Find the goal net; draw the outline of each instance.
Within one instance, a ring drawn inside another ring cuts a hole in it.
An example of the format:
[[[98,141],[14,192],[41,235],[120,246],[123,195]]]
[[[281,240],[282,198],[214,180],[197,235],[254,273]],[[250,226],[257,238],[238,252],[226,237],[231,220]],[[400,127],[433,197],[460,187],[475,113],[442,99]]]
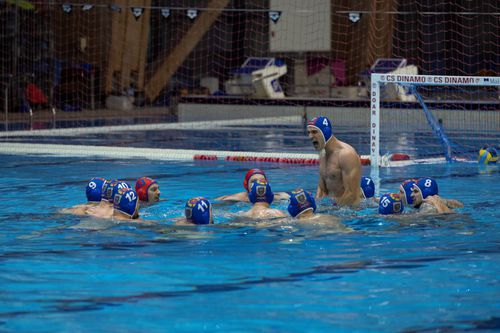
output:
[[[88,2],[65,0],[41,1],[0,1],[0,142],[97,145],[120,145],[166,149],[301,154],[315,154],[303,127],[307,120],[323,114],[332,120],[335,136],[355,147],[360,155],[370,155],[370,85],[372,73],[395,73],[413,75],[454,75],[495,78],[499,76],[500,3],[496,0],[461,1],[385,0],[364,1],[296,0],[180,0],[172,2],[160,0],[113,0]],[[413,96],[420,96],[429,110],[439,106],[438,100],[448,106],[435,119],[442,119],[445,132],[452,140],[449,115],[462,115],[457,111],[499,112],[484,109],[483,99],[491,100],[491,87],[465,94],[456,89],[472,89],[455,86],[455,92],[446,93],[447,87],[432,88],[436,94],[419,86]],[[412,153],[404,143],[394,148],[380,147],[382,155],[391,152]],[[407,111],[420,105],[417,99],[413,102],[402,100]],[[463,120],[461,129],[464,138],[472,128]],[[120,132],[129,139],[118,141],[111,132]],[[415,130],[408,124],[408,131]]]
[[[500,142],[500,81],[500,77],[445,76],[433,75],[382,74],[375,73],[371,75],[371,103],[370,110],[371,118],[370,135],[371,159],[373,167],[390,163],[391,152],[399,152],[417,159],[443,159],[447,161],[460,160],[475,160],[480,148],[485,145],[497,146]],[[379,158],[385,156],[390,158]]]

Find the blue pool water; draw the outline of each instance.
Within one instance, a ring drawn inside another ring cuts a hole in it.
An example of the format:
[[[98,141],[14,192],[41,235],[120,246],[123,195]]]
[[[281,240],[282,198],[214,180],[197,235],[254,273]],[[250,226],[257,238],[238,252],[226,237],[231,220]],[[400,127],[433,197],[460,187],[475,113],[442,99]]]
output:
[[[340,215],[343,223],[356,231],[352,233],[337,233],[323,226],[301,225],[291,220],[269,226],[252,223],[232,223],[234,216],[249,207],[244,204],[218,206],[214,208],[216,225],[200,227],[173,227],[170,220],[181,215],[185,201],[190,197],[201,195],[211,197],[242,191],[242,178],[250,167],[264,168],[276,192],[301,187],[314,191],[317,180],[317,166],[303,166],[210,161],[177,163],[127,160],[28,157],[0,155],[3,197],[0,215],[0,332],[191,332],[196,331],[267,332],[491,332],[500,329],[500,216],[497,186],[500,182],[499,166],[480,168],[475,164],[423,165],[380,170],[380,192],[397,191],[400,182],[408,177],[429,176],[437,178],[442,196],[462,200],[466,206],[456,214],[438,217],[409,217],[403,222],[380,218],[371,207],[356,212],[330,209],[327,202],[320,202],[320,212]],[[143,219],[160,221],[151,226],[78,217],[59,214],[58,209],[85,202],[84,187],[90,177],[121,178],[133,183],[144,174],[158,179],[165,202],[141,209]],[[285,210],[286,202],[279,202],[274,207]],[[371,169],[364,167],[363,174],[370,175]]]

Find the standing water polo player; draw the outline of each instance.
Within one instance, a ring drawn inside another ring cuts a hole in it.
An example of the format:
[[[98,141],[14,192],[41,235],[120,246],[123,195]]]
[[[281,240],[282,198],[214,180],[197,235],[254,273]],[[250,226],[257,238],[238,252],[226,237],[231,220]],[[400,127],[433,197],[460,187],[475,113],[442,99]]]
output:
[[[315,149],[320,152],[319,169],[319,181],[316,196],[317,199],[327,196],[333,197],[337,204],[358,207],[362,196],[360,192],[361,170],[361,165],[358,154],[354,148],[348,144],[337,139],[332,133],[332,128],[330,120],[328,118],[320,116],[315,118],[308,122],[307,131],[310,139]]]

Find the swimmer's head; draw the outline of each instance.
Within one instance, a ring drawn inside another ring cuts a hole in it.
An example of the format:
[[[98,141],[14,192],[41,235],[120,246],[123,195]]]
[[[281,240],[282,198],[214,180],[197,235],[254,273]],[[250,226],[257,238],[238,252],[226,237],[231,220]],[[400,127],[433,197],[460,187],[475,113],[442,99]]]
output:
[[[196,197],[187,201],[185,208],[185,216],[187,221],[194,224],[213,224],[212,212],[211,203],[206,198],[200,197]]]
[[[118,211],[118,212],[123,214],[132,219],[135,219],[139,217],[138,208],[139,210],[139,199],[135,190],[128,188],[123,187],[118,190],[114,196],[114,210]]]
[[[486,145],[481,148],[479,152],[478,159],[478,163],[481,164],[492,164],[497,162],[498,160],[498,153],[496,149],[494,147]]]
[[[371,177],[362,176],[361,179],[361,192],[364,199],[366,199],[374,197],[375,191],[375,185]]]
[[[113,197],[113,188],[117,185],[118,181],[119,180],[114,179],[112,180],[108,180],[104,183],[102,193],[102,200],[108,202],[112,203],[114,202]]]
[[[86,192],[87,200],[88,202],[97,203],[101,201],[102,197],[103,187],[106,181],[104,178],[98,177],[93,177],[88,183],[86,187]]]
[[[246,173],[245,178],[243,182],[243,186],[248,193],[250,191],[249,186],[252,182],[253,181],[259,179],[267,179],[267,178],[264,172],[260,169],[254,168],[255,169],[251,169]]]
[[[131,189],[130,185],[126,182],[119,180],[115,182],[112,188],[112,195],[113,201],[114,203],[114,198],[118,191],[124,189]]]
[[[308,135],[312,142],[315,149],[319,151],[323,149],[332,137],[332,128],[330,120],[325,117],[321,116],[313,119],[309,121],[307,127]]]
[[[290,197],[289,199],[288,210],[289,214],[293,217],[300,217],[304,213],[309,211],[313,213],[316,211],[316,205],[314,197],[308,192],[302,189],[300,189],[289,193]]]
[[[403,182],[400,186],[400,196],[402,200],[405,205],[412,205],[413,203],[412,193],[412,189],[414,185],[416,180],[414,179],[408,179]]]
[[[150,202],[158,202],[160,197],[161,192],[160,192],[158,183],[154,179],[147,177],[141,177],[136,181],[135,188],[138,196],[141,201]]]
[[[402,201],[400,197],[397,193],[391,193],[387,194],[384,194],[384,195],[380,197],[379,206],[379,214],[385,215],[394,214],[401,214],[404,210],[404,206]]]
[[[270,204],[274,201],[274,195],[268,182],[264,179],[259,179],[252,182],[250,186],[250,190],[248,195],[250,202],[254,204],[260,202],[264,202]]]
[[[437,183],[434,179],[430,178],[421,178],[416,181],[412,189],[413,206],[419,206],[422,202],[422,200],[430,196],[438,195],[438,187]]]

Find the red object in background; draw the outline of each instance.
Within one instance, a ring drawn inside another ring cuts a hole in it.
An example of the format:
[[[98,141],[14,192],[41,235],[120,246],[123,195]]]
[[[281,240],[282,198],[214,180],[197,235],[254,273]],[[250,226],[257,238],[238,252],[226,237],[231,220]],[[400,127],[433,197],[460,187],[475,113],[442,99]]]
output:
[[[29,103],[34,104],[47,104],[48,100],[47,96],[46,96],[40,88],[34,84],[30,83],[28,83],[26,89],[26,97]]]

